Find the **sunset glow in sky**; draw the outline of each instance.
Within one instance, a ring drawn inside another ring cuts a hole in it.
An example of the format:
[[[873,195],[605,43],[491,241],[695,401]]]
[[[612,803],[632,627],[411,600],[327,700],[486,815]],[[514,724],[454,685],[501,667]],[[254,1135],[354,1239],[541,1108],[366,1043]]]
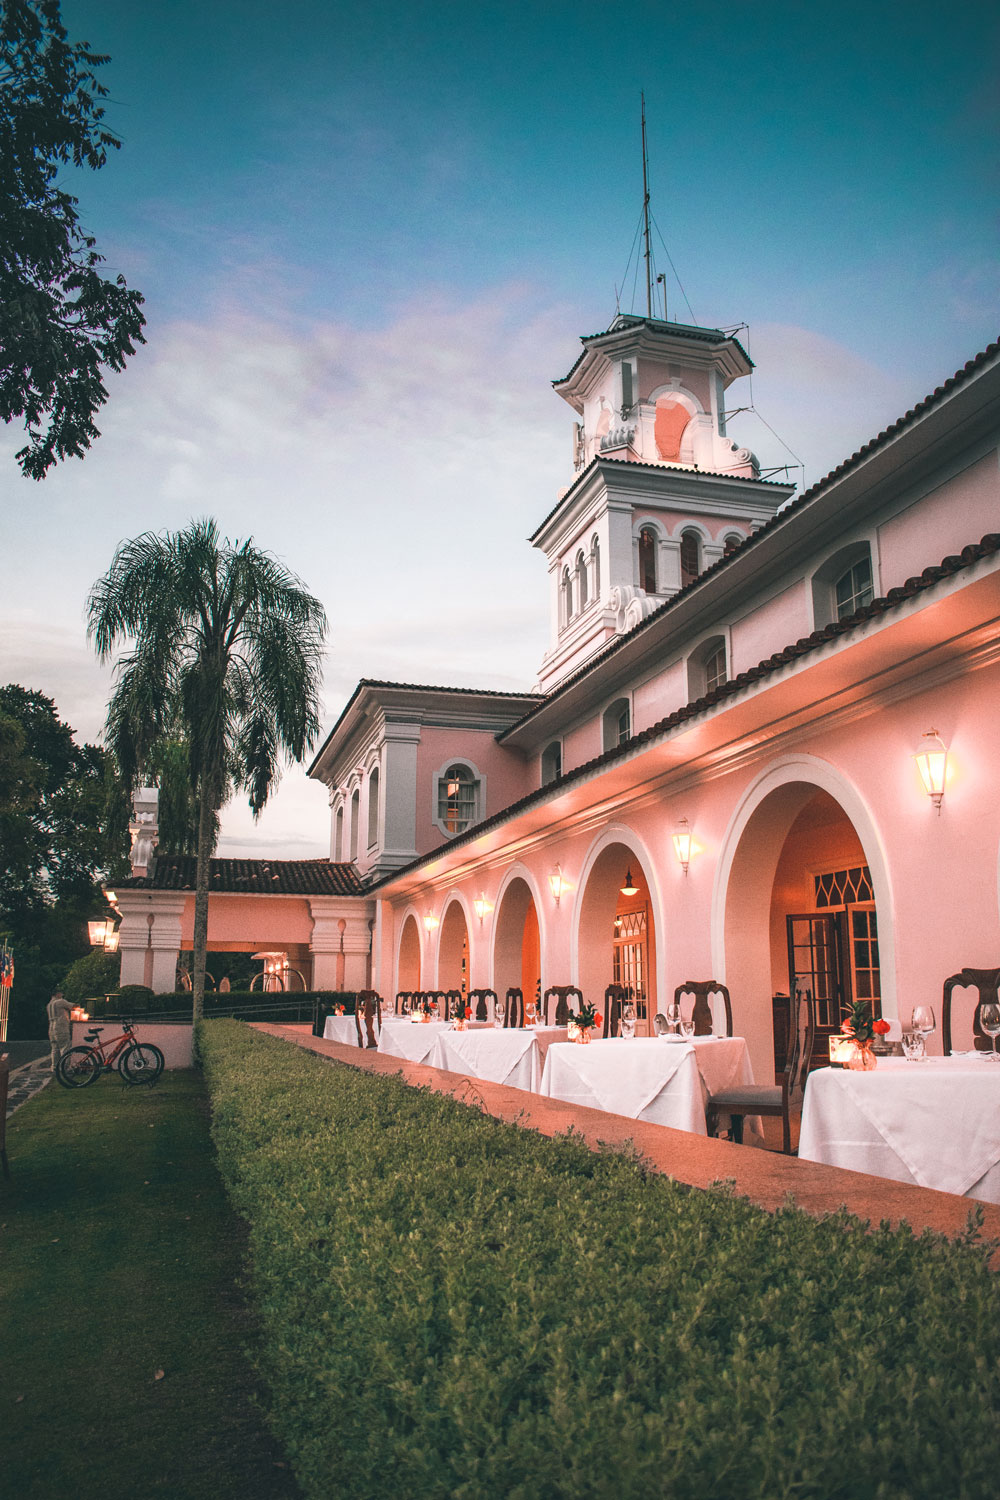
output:
[[[411,3],[233,0],[62,0],[69,35],[108,53],[109,121],[126,143],[100,174],[66,175],[110,268],[145,293],[148,343],[111,384],[97,445],[38,484],[21,478],[12,460],[22,432],[0,433],[4,582],[0,612],[0,678],[46,692],[82,738],[99,735],[109,682],[85,641],[84,600],[122,538],[213,514],[224,533],[277,553],[325,603],[332,625],[324,694],[329,728],[359,677],[529,689],[547,641],[545,560],[524,541],[571,478],[569,410],[549,388],[576,360],[579,335],[598,331],[634,300],[625,272],[640,213],[639,95],[646,90],[654,217],[682,283],[668,282],[669,316],[716,327],[747,323],[756,411],[734,419],[729,432],[771,465],[801,459],[811,484],[951,374],[999,333],[997,20],[987,4],[748,4],[708,7]],[[326,793],[294,770],[255,829],[244,806],[226,812],[219,854],[305,857],[329,852]],[[750,405],[746,381],[731,390],[731,404]]]

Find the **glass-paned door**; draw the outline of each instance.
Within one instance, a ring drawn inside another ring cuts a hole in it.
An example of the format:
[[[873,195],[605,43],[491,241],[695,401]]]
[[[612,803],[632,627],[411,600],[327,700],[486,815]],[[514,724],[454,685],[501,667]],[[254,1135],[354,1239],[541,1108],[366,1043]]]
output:
[[[816,1038],[813,1054],[816,1059],[828,1054],[828,1037],[840,1029],[846,998],[845,994],[843,952],[843,912],[793,915],[786,917],[789,972],[789,994],[793,996],[797,988],[810,991],[815,1002],[816,1022]]]
[[[881,1016],[880,964],[876,913],[874,905],[848,906],[846,913],[848,928],[848,950],[850,993],[856,999],[867,999],[872,1001],[873,1016]]]
[[[648,961],[647,926],[645,906],[641,909],[618,913],[615,918],[613,946],[613,982],[623,988],[635,1000],[637,1029],[641,1033],[648,1030],[647,987]]]

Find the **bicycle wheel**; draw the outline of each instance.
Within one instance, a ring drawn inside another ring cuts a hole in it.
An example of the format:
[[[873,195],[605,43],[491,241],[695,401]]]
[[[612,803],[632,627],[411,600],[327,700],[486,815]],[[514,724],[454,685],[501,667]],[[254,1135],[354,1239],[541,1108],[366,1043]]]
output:
[[[118,1068],[125,1081],[130,1084],[151,1084],[157,1081],[164,1067],[164,1055],[156,1045],[146,1043],[135,1043],[124,1052],[119,1059]]]
[[[68,1088],[84,1087],[96,1081],[103,1069],[100,1055],[90,1048],[83,1046],[76,1046],[63,1053],[56,1070],[56,1077],[59,1083]]]

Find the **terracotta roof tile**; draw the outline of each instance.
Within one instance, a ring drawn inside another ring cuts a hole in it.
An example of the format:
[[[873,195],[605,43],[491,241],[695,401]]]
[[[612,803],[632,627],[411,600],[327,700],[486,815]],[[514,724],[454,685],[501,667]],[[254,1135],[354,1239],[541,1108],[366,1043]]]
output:
[[[281,895],[331,895],[360,896],[366,893],[352,863],[335,863],[328,860],[252,860],[217,858],[210,861],[210,891],[221,893]],[[152,877],[130,878],[116,883],[116,889],[194,891],[197,861],[194,856],[161,855],[157,857]]]

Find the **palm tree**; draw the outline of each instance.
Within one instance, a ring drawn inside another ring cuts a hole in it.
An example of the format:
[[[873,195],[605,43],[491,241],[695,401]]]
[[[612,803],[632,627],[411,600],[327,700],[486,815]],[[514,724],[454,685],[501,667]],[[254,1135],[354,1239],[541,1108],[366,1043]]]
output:
[[[245,789],[257,817],[280,776],[279,758],[303,759],[319,731],[319,693],[326,619],[322,606],[274,557],[246,543],[220,542],[216,522],[206,518],[176,533],[144,534],[119,546],[108,573],[95,584],[89,599],[89,633],[101,661],[109,660],[118,644],[127,647],[116,663],[115,682],[107,710],[106,739],[130,791],[151,763],[161,743],[182,728],[198,810],[198,834],[193,966],[194,1018],[203,1014],[210,861],[217,835],[219,810],[234,792]]]

